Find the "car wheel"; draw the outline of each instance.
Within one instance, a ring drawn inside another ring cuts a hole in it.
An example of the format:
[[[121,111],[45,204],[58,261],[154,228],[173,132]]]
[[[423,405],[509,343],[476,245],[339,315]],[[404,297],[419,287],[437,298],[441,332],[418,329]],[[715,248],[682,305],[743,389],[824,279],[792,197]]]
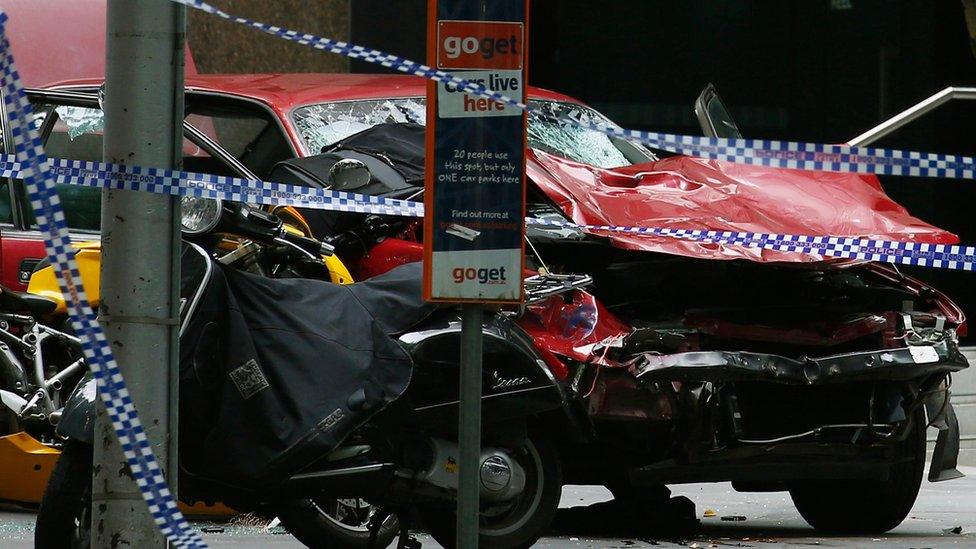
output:
[[[562,480],[560,461],[555,447],[544,438],[530,435],[523,447],[513,455],[526,472],[526,483],[524,492],[513,501],[500,506],[482,506],[478,547],[484,549],[506,549],[530,547],[547,531],[553,520],[561,496]],[[427,504],[419,507],[419,512],[429,532],[436,541],[447,549],[456,548],[456,509],[454,504]]]
[[[303,544],[311,548],[368,549],[370,540],[369,521],[378,508],[361,499],[338,499],[318,498],[287,503],[275,508],[282,525]],[[397,535],[399,530],[399,521],[395,515],[391,515],[382,524],[377,535],[375,547],[380,548],[388,547]]]
[[[65,443],[61,454],[51,475],[38,511],[35,528],[34,539],[35,547],[39,549],[86,549],[90,547],[91,529],[91,492],[93,451],[92,446],[78,441],[70,440]]]
[[[904,442],[899,443],[898,454],[905,460],[893,467],[889,479],[884,481],[841,481],[811,482],[795,485],[790,490],[790,494],[797,509],[806,522],[815,528],[827,532],[854,534],[879,534],[897,527],[907,516],[913,506],[919,492],[925,465],[926,435],[926,423],[924,410],[919,409],[913,418],[911,431]]]

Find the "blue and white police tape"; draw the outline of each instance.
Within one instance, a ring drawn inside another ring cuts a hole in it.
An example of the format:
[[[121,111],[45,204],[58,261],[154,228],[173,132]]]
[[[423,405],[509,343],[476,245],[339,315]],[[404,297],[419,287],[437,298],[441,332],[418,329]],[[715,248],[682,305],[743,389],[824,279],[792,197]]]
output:
[[[287,206],[347,212],[423,217],[423,203],[307,187],[304,186],[158,168],[149,168],[97,162],[60,159],[48,159],[52,174],[58,183],[103,188],[144,191],[165,194],[210,198],[264,205]],[[22,178],[22,166],[13,155],[0,155],[0,177]]]
[[[577,228],[590,233],[612,232],[663,237],[743,247],[809,254],[826,257],[891,263],[957,270],[976,271],[976,247],[971,246],[870,239],[847,236],[823,236],[686,229],[634,227],[603,225],[581,225],[573,223],[527,218],[525,223],[538,226]]]
[[[641,141],[671,152],[711,159],[780,168],[849,173],[901,176],[963,179],[976,179],[976,158],[953,155],[841,145],[807,143],[775,140],[711,138],[652,133],[618,129],[615,133],[623,137],[634,134]]]
[[[96,378],[99,391],[131,472],[149,508],[150,513],[163,534],[177,547],[206,548],[198,532],[192,529],[179,511],[150,445],[108,343],[85,293],[80,273],[73,257],[65,216],[56,191],[54,178],[46,157],[5,33],[6,14],[0,11],[0,70],[2,74],[3,98],[21,174],[26,186],[39,228],[44,235],[48,257],[57,274],[61,290],[67,299],[68,308],[73,328],[81,340],[88,365]]]
[[[441,70],[384,52],[307,33],[303,33],[229,14],[201,0],[171,0],[275,36],[320,50],[342,55],[447,84],[462,90],[527,111],[533,115],[627,140],[640,142],[652,148],[711,159],[780,168],[885,175],[972,179],[976,178],[976,158],[963,156],[835,145],[768,140],[708,138],[624,129],[608,123],[586,122],[567,117],[555,118],[514,98]]]
[[[325,190],[295,185],[172,170],[107,164],[98,162],[48,159],[56,182],[94,187],[132,190],[275,206],[284,205],[343,212],[410,217],[424,217],[423,203]],[[894,263],[950,269],[971,270],[976,262],[972,247],[860,238],[852,236],[801,235],[605,225],[588,225],[527,218],[526,222],[535,226],[570,227],[593,233],[621,233],[693,240],[736,246],[804,253],[829,257]],[[25,178],[23,164],[8,155],[0,155],[0,177]]]

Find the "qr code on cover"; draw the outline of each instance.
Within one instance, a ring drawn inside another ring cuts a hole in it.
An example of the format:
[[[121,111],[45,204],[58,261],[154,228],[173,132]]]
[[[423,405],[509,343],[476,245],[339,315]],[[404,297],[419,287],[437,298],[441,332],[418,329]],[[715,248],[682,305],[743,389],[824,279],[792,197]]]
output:
[[[242,365],[231,371],[229,375],[245,401],[263,389],[267,388],[269,385],[260,367],[255,359],[250,359]]]

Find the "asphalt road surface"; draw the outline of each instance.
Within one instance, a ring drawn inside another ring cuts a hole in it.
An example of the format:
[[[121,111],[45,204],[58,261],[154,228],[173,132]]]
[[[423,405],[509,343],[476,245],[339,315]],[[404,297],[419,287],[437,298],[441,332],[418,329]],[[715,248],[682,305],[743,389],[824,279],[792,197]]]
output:
[[[785,493],[737,493],[727,484],[697,484],[672,487],[673,495],[683,495],[695,502],[697,515],[702,525],[698,533],[675,539],[664,537],[628,537],[612,530],[612,525],[578,523],[580,532],[565,532],[539,540],[538,548],[608,548],[683,547],[702,548],[747,547],[770,548],[786,546],[935,548],[976,546],[976,468],[961,468],[969,477],[938,484],[924,482],[921,493],[909,518],[898,528],[883,537],[823,537],[808,527],[798,515]],[[269,531],[261,527],[226,524],[196,523],[209,531],[203,535],[210,546],[216,548],[296,548],[301,546],[279,528]],[[0,511],[0,548],[33,548],[32,538],[34,515],[28,512]],[[601,488],[587,487],[566,487],[560,507],[567,508],[589,505],[610,499],[609,493]],[[417,536],[425,548],[439,547],[430,537],[421,534]],[[746,520],[728,521],[721,517],[744,516]]]

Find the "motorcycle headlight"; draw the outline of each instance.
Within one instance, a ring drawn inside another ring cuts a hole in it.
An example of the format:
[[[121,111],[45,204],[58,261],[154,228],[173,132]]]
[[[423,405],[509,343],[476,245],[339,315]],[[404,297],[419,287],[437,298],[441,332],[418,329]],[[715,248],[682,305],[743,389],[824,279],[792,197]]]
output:
[[[220,200],[207,198],[189,197],[183,196],[180,201],[182,230],[187,233],[193,235],[206,233],[214,229],[221,218],[222,204]]]

